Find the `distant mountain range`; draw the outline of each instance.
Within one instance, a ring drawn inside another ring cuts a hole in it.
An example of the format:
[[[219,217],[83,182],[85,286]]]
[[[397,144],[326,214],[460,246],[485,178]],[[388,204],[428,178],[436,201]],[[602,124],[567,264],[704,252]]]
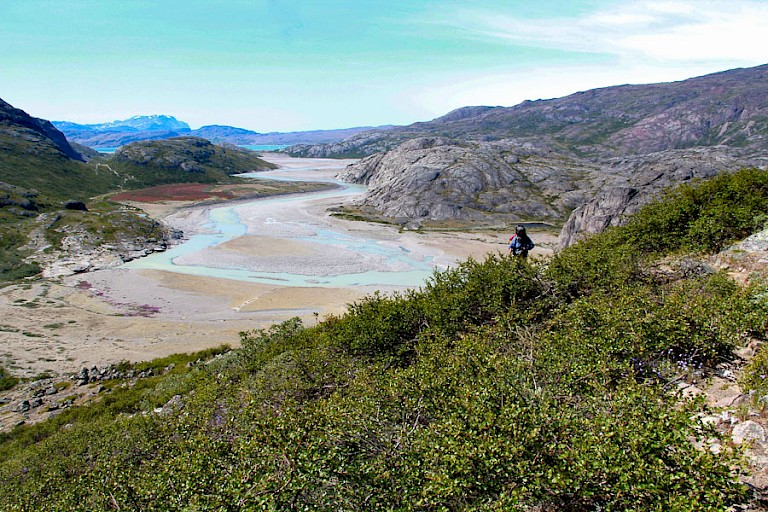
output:
[[[261,133],[241,128],[223,125],[209,125],[193,130],[187,123],[166,115],[152,115],[150,116],[135,116],[127,120],[96,124],[79,124],[66,121],[53,121],[53,125],[66,135],[69,140],[90,148],[118,147],[133,142],[147,140],[159,140],[181,136],[191,136],[204,138],[216,143],[229,143],[239,145],[288,145],[301,143],[316,144],[336,142],[374,128],[368,127],[360,127],[332,130],[322,130],[280,133],[282,132]],[[391,126],[381,126],[374,129],[385,131]]]
[[[115,121],[107,123],[82,125],[65,121],[54,121],[53,123],[59,130],[68,131],[108,132],[112,131],[133,132],[158,131],[169,131],[188,132],[192,129],[186,122],[178,121],[174,116],[156,115],[150,116],[135,116],[123,121]]]

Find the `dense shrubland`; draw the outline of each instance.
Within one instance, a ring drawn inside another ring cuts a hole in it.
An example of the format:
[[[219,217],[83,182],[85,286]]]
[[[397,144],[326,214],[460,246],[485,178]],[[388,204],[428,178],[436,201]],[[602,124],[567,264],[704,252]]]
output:
[[[749,337],[764,336],[768,295],[764,286],[739,287],[723,273],[674,271],[676,261],[713,252],[761,227],[768,208],[767,173],[749,169],[677,190],[643,210],[628,225],[588,239],[543,263],[496,255],[435,274],[423,289],[389,297],[374,295],[350,306],[348,312],[307,329],[294,319],[266,330],[242,333],[242,348],[158,380],[139,390],[115,387],[112,401],[129,392],[143,397],[122,413],[82,415],[55,427],[21,427],[2,439],[1,510],[720,510],[749,498],[738,480],[742,454],[723,441],[719,454],[702,448],[720,435],[697,419],[705,404],[679,396],[675,382],[705,377]],[[753,389],[765,389],[768,356],[758,355],[745,378]],[[151,411],[165,402],[162,414]]]

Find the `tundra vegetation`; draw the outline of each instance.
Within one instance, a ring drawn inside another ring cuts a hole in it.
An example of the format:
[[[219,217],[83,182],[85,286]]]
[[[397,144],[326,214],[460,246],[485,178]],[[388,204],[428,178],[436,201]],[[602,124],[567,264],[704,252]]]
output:
[[[592,237],[543,262],[498,255],[435,273],[423,288],[392,296],[372,295],[310,328],[295,319],[262,331],[242,332],[242,346],[200,365],[177,365],[178,370],[134,384],[115,385],[97,402],[36,425],[21,426],[0,438],[0,510],[721,510],[750,498],[739,477],[745,469],[743,453],[698,417],[706,404],[679,394],[677,383],[707,377],[747,340],[766,336],[768,289],[758,278],[750,286],[739,286],[723,272],[679,271],[678,261],[698,261],[761,228],[768,210],[768,172],[746,170],[676,189],[641,211],[624,226]],[[759,352],[743,378],[751,389],[765,390],[766,352]],[[720,451],[705,448],[717,441]]]

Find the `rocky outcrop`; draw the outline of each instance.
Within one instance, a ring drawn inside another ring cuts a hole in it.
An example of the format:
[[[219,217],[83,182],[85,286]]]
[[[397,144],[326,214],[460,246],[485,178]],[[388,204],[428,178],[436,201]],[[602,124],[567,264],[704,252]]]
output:
[[[308,144],[295,144],[284,151],[294,157],[317,158],[356,158],[379,152],[387,151],[397,146],[401,139],[397,137],[390,137],[388,132],[368,131],[351,136],[339,142],[318,145]]]
[[[559,236],[558,248],[562,249],[591,234],[602,232],[606,227],[622,225],[627,217],[658,196],[665,189],[697,179],[710,178],[720,173],[751,167],[764,168],[768,163],[768,156],[753,154],[725,146],[668,151],[608,160],[602,164],[603,183],[601,188],[588,202],[571,213]]]
[[[698,178],[709,178],[721,172],[768,164],[768,158],[725,146],[684,149],[590,161],[558,153],[546,148],[512,140],[489,142],[461,142],[441,137],[424,137],[405,142],[394,150],[369,156],[346,168],[338,177],[344,181],[367,185],[369,191],[354,205],[371,216],[380,216],[408,225],[450,221],[498,225],[531,220],[560,223],[567,217],[559,242],[560,248],[566,247],[582,237],[622,223],[625,216],[632,214],[666,188]]]
[[[20,209],[30,212],[38,211],[41,207],[37,202],[39,194],[35,191],[25,189],[0,181],[0,209],[6,208],[11,212],[25,214],[17,210]]]
[[[574,210],[563,227],[558,240],[558,249],[560,250],[576,242],[589,234],[599,233],[611,226],[618,226],[626,215],[634,212],[639,204],[633,200],[638,196],[639,189],[631,187],[614,187],[601,193],[587,204]]]
[[[82,156],[70,145],[65,136],[48,121],[32,117],[22,110],[14,107],[0,99],[0,133],[11,138],[20,138],[27,141],[51,146],[63,156],[72,160],[83,161]]]
[[[208,140],[196,137],[179,137],[160,141],[149,141],[135,142],[119,148],[114,154],[112,161],[117,167],[131,166],[135,168],[137,166],[163,172],[174,172],[180,181],[188,181],[187,174],[198,174],[195,178],[204,181],[208,179],[220,180],[225,176],[241,173],[261,171],[275,168],[275,165],[260,159],[256,153],[230,145],[226,147],[213,144]]]
[[[338,177],[344,181],[368,185],[368,191],[358,203],[359,207],[373,211],[379,215],[410,224],[432,221],[468,221],[492,224],[513,222],[527,219],[558,220],[583,200],[581,191],[590,187],[583,179],[597,171],[591,164],[555,154],[545,149],[539,149],[530,144],[520,144],[513,141],[502,141],[490,143],[474,142],[457,142],[443,137],[413,139],[390,152],[373,155],[347,167]]]
[[[43,277],[58,277],[118,266],[128,261],[165,250],[182,239],[181,232],[144,217],[138,217],[132,212],[114,212],[110,218],[100,218],[106,228],[102,230],[95,230],[83,222],[66,223],[63,215],[58,212],[41,213],[36,220],[36,227],[29,235],[29,243],[20,249],[32,252],[27,259],[36,263],[41,267]],[[116,233],[110,238],[106,238],[102,231],[110,231]],[[82,212],[82,215],[100,215],[96,213]],[[62,238],[56,244],[50,241],[58,237]]]

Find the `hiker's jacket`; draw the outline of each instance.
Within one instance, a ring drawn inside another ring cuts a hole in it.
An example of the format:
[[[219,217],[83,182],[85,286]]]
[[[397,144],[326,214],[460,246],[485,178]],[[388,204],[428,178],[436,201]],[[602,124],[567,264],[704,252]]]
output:
[[[514,255],[527,256],[528,251],[534,248],[534,244],[530,238],[527,235],[519,236],[516,234],[510,238],[509,248]]]

